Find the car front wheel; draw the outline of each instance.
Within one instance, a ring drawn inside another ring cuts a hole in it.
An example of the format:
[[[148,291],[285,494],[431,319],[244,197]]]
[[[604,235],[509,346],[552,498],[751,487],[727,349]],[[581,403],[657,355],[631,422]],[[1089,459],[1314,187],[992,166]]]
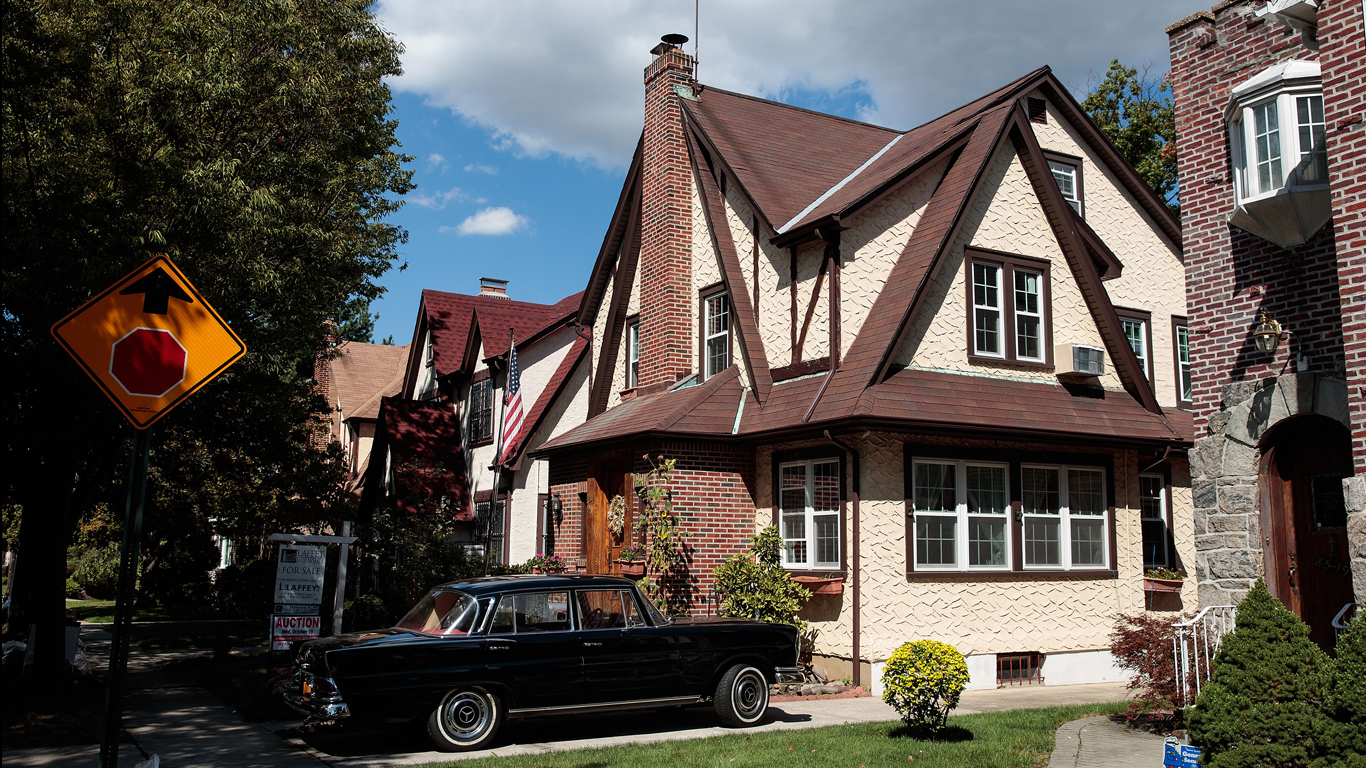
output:
[[[714,696],[714,706],[723,726],[734,728],[747,727],[758,724],[765,715],[769,701],[769,685],[763,673],[755,667],[741,664],[731,667],[720,680]]]
[[[427,722],[428,735],[439,750],[449,752],[465,751],[483,748],[491,743],[502,723],[504,713],[497,697],[478,687],[449,692],[430,715]]]

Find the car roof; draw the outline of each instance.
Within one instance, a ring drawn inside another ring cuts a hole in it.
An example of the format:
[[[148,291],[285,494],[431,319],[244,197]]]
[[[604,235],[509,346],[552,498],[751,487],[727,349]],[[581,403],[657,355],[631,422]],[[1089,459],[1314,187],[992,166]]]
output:
[[[443,584],[439,587],[457,589],[473,596],[486,596],[500,594],[504,592],[543,589],[589,588],[598,587],[619,589],[629,588],[634,584],[631,580],[620,577],[586,574],[522,574],[516,575],[481,577]]]

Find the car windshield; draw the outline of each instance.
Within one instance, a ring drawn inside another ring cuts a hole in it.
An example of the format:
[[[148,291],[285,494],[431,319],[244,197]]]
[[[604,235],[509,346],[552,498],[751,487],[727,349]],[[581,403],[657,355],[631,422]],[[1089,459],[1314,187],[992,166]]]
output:
[[[655,626],[662,626],[671,623],[672,619],[657,608],[648,595],[641,591],[638,595],[651,619]]]
[[[477,600],[462,592],[451,590],[436,590],[421,601],[404,617],[397,623],[396,627],[426,634],[447,636],[454,635],[467,635],[474,627],[478,612]]]

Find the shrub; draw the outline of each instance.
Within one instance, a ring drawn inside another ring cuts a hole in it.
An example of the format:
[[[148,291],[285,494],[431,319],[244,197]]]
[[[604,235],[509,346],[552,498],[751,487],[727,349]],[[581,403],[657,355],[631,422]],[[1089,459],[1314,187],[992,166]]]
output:
[[[76,581],[74,577],[67,577],[65,587],[65,594],[67,598],[78,599],[82,598],[82,589],[80,584]]]
[[[957,706],[962,691],[969,677],[964,657],[954,646],[930,640],[921,640],[906,643],[896,650],[887,662],[883,673],[884,701],[896,709],[910,728],[933,732],[945,728],[949,712]]]
[[[1319,709],[1329,666],[1325,653],[1309,639],[1310,628],[1281,605],[1260,580],[1239,605],[1235,630],[1226,636],[1215,661],[1211,680],[1206,684],[1187,717],[1191,742],[1205,750],[1205,765],[1215,768],[1241,768],[1255,766],[1308,766],[1319,751],[1327,720]]]
[[[1314,768],[1329,768],[1333,766],[1348,766],[1352,768],[1366,768],[1366,712],[1366,618],[1358,616],[1338,641],[1336,648],[1337,657],[1324,696],[1324,712],[1329,721],[1325,725],[1323,755],[1313,764]]]
[[[95,599],[112,599],[116,596],[119,565],[119,544],[112,544],[102,547],[92,547],[82,555],[72,576],[86,594]]]
[[[1135,616],[1119,615],[1111,635],[1111,652],[1120,667],[1135,673],[1126,688],[1137,693],[1137,698],[1150,709],[1172,707],[1178,693],[1176,669],[1173,656],[1173,634],[1172,619],[1141,615]],[[1138,701],[1130,709],[1140,707]]]
[[[749,554],[735,554],[713,572],[717,590],[725,595],[720,610],[722,616],[793,625],[800,630],[805,629],[805,622],[794,616],[810,596],[809,591],[791,579],[781,564],[781,541],[776,526],[768,526],[751,538],[752,545]]]
[[[386,605],[384,600],[377,594],[367,594],[345,602],[343,617],[343,630],[350,632],[392,627],[401,616],[397,615]]]

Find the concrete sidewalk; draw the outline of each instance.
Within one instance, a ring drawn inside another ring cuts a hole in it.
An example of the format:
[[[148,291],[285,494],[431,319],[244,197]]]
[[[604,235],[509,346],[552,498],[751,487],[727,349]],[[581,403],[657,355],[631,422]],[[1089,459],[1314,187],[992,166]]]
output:
[[[1107,715],[1071,721],[1058,728],[1055,740],[1055,747],[1047,768],[1162,768],[1165,738],[1143,731],[1129,728],[1123,723],[1112,721]]]

